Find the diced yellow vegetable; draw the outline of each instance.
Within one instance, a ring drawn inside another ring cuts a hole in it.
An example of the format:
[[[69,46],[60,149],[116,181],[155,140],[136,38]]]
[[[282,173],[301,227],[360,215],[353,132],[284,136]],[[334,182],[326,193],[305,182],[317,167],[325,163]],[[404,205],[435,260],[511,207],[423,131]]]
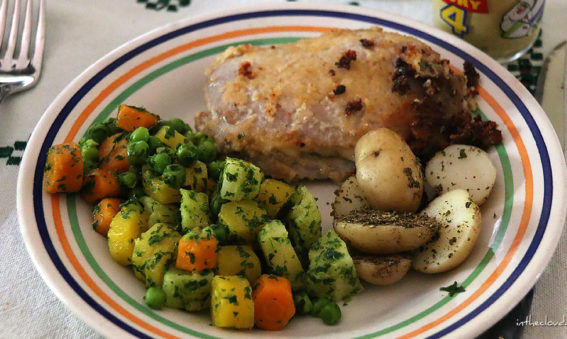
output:
[[[132,208],[128,205],[121,208],[121,211],[112,219],[108,233],[108,244],[111,257],[120,264],[126,266],[130,264],[130,260],[134,247],[134,240],[140,236],[141,229],[145,228],[144,219],[139,208]]]
[[[174,227],[167,224],[157,223],[147,231],[141,234],[140,238],[136,239],[131,259],[133,269],[137,278],[145,282],[147,287],[156,286],[161,286],[166,268],[166,264],[171,261],[176,251],[177,244],[181,236]]]
[[[281,181],[273,179],[265,179],[260,186],[260,190],[257,201],[258,200],[261,206],[265,208],[271,218],[275,218],[282,207],[289,199],[292,194],[294,193],[295,189],[291,186]]]
[[[227,157],[225,160],[224,170],[222,171],[220,193],[221,198],[231,201],[250,200],[256,199],[258,195],[261,183],[265,175],[261,172],[260,168],[249,162],[239,159]]]
[[[157,131],[155,135],[161,142],[175,150],[180,144],[185,144],[186,140],[185,136],[175,130],[175,129],[168,126],[163,126]]]
[[[210,224],[209,217],[209,206],[207,194],[198,192],[191,190],[180,189],[182,196],[180,211],[181,209],[181,223],[183,230],[182,232],[185,233],[196,228],[200,228],[208,226]]]
[[[143,196],[138,200],[143,204],[144,208],[143,214],[147,219],[148,228],[152,226],[157,223],[165,223],[171,225],[178,225],[180,221],[178,215],[179,207],[174,204],[162,204],[156,201],[148,196]],[[144,232],[148,229],[141,231]]]
[[[259,243],[267,263],[272,269],[274,274],[280,276],[287,278],[291,283],[294,290],[300,290],[304,288],[305,282],[305,272],[288,236],[288,232],[283,224],[280,220],[272,220],[264,225],[258,235]]]
[[[179,203],[181,199],[181,195],[178,189],[175,189],[167,185],[161,178],[157,177],[152,174],[151,170],[147,169],[143,169],[142,172],[143,184],[144,192],[148,195],[153,199],[162,204]]]
[[[185,168],[186,174],[186,178],[183,186],[198,192],[202,192],[206,191],[207,187],[208,173],[206,164],[198,160],[192,167]]]
[[[221,246],[218,251],[218,259],[217,274],[222,276],[235,275],[245,276],[252,285],[261,274],[261,266],[259,258],[254,252],[251,246],[247,245],[228,245],[226,246]]]
[[[210,298],[211,284],[214,274],[211,270],[199,272],[189,272],[176,268],[172,265],[165,273],[162,287],[166,295],[166,306],[174,308],[183,309],[187,311],[196,311],[210,309]]]
[[[243,201],[232,202],[228,202],[222,205],[218,217],[220,223],[227,226],[229,230],[230,237],[234,239],[238,242],[244,242],[248,244],[255,244],[256,242],[257,234],[262,227],[263,224],[269,220],[269,218],[265,210],[259,206],[257,202],[249,200],[241,200]]]
[[[214,326],[226,328],[249,329],[254,326],[254,303],[252,299],[252,289],[247,279],[240,276],[214,276],[211,288],[211,313]]]

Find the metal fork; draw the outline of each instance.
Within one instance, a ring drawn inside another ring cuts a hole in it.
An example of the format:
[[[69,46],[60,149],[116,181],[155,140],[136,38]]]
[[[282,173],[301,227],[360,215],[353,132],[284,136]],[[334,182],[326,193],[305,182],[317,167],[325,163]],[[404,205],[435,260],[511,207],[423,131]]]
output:
[[[39,12],[37,18],[37,26],[33,51],[33,56],[30,57],[30,53],[32,26],[32,14],[33,0],[25,0],[25,13],[20,37],[19,32],[19,20],[21,16],[21,0],[16,0],[13,9],[10,27],[10,22],[7,22],[7,14],[10,0],[0,0],[1,4],[0,11],[0,104],[10,94],[25,90],[34,86],[40,77],[44,46],[45,36],[45,5],[44,0],[39,0]],[[10,28],[7,43],[3,45],[4,33]],[[16,46],[19,45],[19,52],[16,56]],[[2,49],[4,52],[2,56]]]

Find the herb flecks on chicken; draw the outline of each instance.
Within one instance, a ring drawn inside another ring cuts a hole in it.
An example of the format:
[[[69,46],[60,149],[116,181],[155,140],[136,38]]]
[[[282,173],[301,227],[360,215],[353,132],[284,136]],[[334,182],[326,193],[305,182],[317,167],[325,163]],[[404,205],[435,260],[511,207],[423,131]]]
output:
[[[242,155],[257,164],[269,175],[287,180],[310,179],[330,179],[340,181],[354,172],[354,147],[358,139],[368,131],[380,127],[390,128],[402,136],[418,156],[425,158],[452,143],[465,143],[486,147],[501,142],[501,135],[494,122],[485,122],[473,114],[477,107],[474,97],[477,93],[478,76],[471,64],[466,64],[464,75],[452,71],[447,60],[441,59],[438,53],[422,42],[411,37],[372,28],[360,30],[336,30],[317,37],[288,44],[266,47],[242,45],[229,48],[215,60],[208,70],[209,81],[205,91],[209,111],[200,113],[196,118],[196,128],[214,137],[218,146],[226,153]],[[238,138],[244,132],[247,138]]]

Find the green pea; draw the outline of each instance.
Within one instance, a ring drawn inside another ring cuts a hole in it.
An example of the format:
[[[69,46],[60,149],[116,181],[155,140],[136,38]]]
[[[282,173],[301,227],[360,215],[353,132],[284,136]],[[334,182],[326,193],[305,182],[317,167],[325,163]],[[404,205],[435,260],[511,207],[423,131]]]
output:
[[[173,128],[178,132],[182,134],[184,134],[191,131],[191,130],[190,126],[183,121],[183,120],[176,118],[168,120],[162,122],[162,125],[169,126]]]
[[[170,164],[163,170],[162,178],[167,185],[173,188],[178,188],[182,186],[186,178],[185,168],[180,165],[176,164]]]
[[[160,139],[154,136],[149,136],[148,140],[146,141],[148,144],[150,148],[150,153],[154,153],[155,152],[157,148],[165,146],[164,145]]]
[[[118,179],[121,184],[131,189],[132,189],[137,186],[138,179],[136,173],[132,171],[127,171],[118,175]]]
[[[109,135],[113,135],[123,131],[122,130],[122,129],[117,126],[117,119],[112,117],[108,117],[101,123],[104,125],[108,128],[109,132]]]
[[[295,293],[293,297],[296,310],[297,310],[298,314],[310,314],[312,309],[312,303],[308,295],[304,292],[297,292],[299,293]]]
[[[103,124],[98,123],[100,124],[94,124],[89,127],[86,132],[85,136],[88,136],[88,138],[92,139],[97,142],[100,143],[106,139],[110,134],[110,131],[108,127]]]
[[[332,303],[329,299],[323,298],[318,298],[312,303],[311,314],[312,315],[318,317],[321,310],[324,306],[330,303]]]
[[[143,141],[147,142],[150,136],[149,133],[148,129],[145,127],[138,127],[131,133],[129,141],[131,143],[139,141]]]
[[[213,161],[207,164],[208,176],[214,180],[218,180],[223,170],[225,165],[225,161],[223,160],[216,160],[218,161]]]
[[[216,159],[217,155],[217,152],[215,144],[211,141],[210,140],[206,140],[202,142],[197,146],[198,159],[206,163],[210,162]]]
[[[165,147],[160,147],[156,149],[156,154],[165,153],[169,155],[172,160],[172,164],[176,158],[176,151],[170,147],[164,146]]]
[[[197,132],[193,133],[191,132],[189,132],[185,134],[186,137],[192,144],[197,145],[201,143],[203,141],[208,139],[209,137],[205,134],[201,132]]]
[[[133,143],[128,144],[127,151],[127,158],[130,163],[135,165],[139,165],[144,164],[149,153],[149,145],[144,141],[138,141]]]
[[[164,291],[159,287],[154,286],[149,288],[148,288],[145,294],[144,299],[146,303],[150,308],[157,309],[161,309],[165,305],[166,299],[166,295]]]
[[[330,303],[325,304],[321,309],[318,316],[322,319],[325,324],[329,325],[333,325],[338,323],[341,318],[341,311],[339,307],[336,303],[332,302],[328,302]]]
[[[98,161],[98,150],[97,148],[99,144],[95,141],[91,139],[86,139],[81,146],[81,152],[83,159],[87,160]]]
[[[190,144],[183,144],[178,146],[176,153],[177,158],[179,163],[185,167],[189,167],[193,165],[197,161],[198,157],[198,151],[196,147]]]
[[[158,173],[161,174],[163,173],[166,167],[172,163],[171,157],[166,153],[158,153],[150,157],[149,162],[153,170]]]

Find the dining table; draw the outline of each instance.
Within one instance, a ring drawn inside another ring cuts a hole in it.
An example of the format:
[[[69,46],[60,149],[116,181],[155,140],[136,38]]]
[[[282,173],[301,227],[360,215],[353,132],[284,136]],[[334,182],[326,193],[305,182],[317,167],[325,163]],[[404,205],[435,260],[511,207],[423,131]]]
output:
[[[16,205],[17,183],[21,160],[34,127],[58,94],[89,66],[117,47],[151,30],[178,20],[237,7],[273,2],[261,0],[96,0],[59,0],[46,2],[46,36],[42,75],[36,87],[10,96],[0,106],[0,319],[0,338],[101,338],[97,329],[89,326],[67,308],[46,285],[28,254],[20,231]],[[564,323],[567,315],[567,289],[564,284],[567,279],[567,237],[563,234],[551,261],[543,272],[529,297],[523,301],[523,312],[511,314],[487,332],[486,337],[511,338],[519,333],[525,338],[567,338],[567,327]],[[505,65],[533,94],[543,60],[558,43],[567,38],[567,0],[547,0],[542,21],[542,33],[533,48],[518,60]],[[434,25],[433,0],[374,0],[346,1],[326,0],[321,2],[355,6],[388,12]],[[534,320],[550,319],[559,323],[563,319],[563,325],[548,326],[522,322],[527,316]]]

